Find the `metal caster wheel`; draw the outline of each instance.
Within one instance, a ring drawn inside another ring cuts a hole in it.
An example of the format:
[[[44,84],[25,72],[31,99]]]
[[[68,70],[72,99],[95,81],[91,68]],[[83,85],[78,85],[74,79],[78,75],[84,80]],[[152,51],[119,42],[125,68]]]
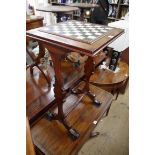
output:
[[[80,135],[76,130],[71,128],[69,131],[69,136],[70,136],[72,140],[74,140],[78,139]]]
[[[100,103],[99,101],[95,99],[93,102],[96,106],[100,106],[101,105],[101,101]]]
[[[48,111],[47,111],[45,115],[45,118],[50,121],[54,119],[53,118],[57,115],[55,113]]]

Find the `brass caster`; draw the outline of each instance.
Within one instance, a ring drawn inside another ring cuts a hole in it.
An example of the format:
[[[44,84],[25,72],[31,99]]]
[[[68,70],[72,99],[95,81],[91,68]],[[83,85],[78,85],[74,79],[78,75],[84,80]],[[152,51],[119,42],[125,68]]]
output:
[[[74,140],[75,140],[79,138],[80,136],[80,135],[76,130],[71,128],[69,131],[69,135],[73,141]]]

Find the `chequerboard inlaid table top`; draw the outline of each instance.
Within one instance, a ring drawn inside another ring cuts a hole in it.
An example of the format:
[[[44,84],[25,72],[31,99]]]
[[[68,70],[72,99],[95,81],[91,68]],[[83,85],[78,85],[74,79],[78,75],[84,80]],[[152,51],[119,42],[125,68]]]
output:
[[[70,38],[71,39],[76,40],[90,44],[91,44],[96,41],[102,37],[104,37],[108,31],[112,30],[113,28],[107,26],[99,25],[94,24],[90,23],[75,21],[70,21],[66,22],[62,22],[59,24],[54,25],[45,27],[40,30],[40,31],[52,34],[61,36],[62,37]]]
[[[113,41],[118,37],[124,33],[123,29],[116,28],[103,25],[88,23],[79,21],[71,20],[69,21],[63,22],[48,26],[43,27],[36,29],[28,31],[27,32],[27,37],[29,37],[37,39],[44,42],[58,46],[60,46],[66,49],[76,51],[87,55],[92,56],[94,55]]]

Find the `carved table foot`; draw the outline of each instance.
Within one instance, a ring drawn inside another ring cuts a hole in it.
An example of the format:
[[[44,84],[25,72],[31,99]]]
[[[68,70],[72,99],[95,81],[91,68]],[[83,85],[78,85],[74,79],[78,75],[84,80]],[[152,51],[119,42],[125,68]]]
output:
[[[61,121],[64,126],[68,131],[68,134],[72,140],[75,140],[79,138],[80,134],[74,129],[70,126],[68,124],[65,120],[66,119],[61,119]]]
[[[75,140],[79,138],[80,136],[80,135],[75,129],[71,128],[72,129],[68,130],[69,135],[73,141],[74,140]]]
[[[96,99],[96,95],[90,92],[91,91],[86,92],[88,91],[84,91],[79,89],[76,90],[72,89],[71,92],[76,95],[80,94],[84,94],[83,93],[87,95],[93,102],[94,105],[99,106],[102,104],[101,102]]]
[[[88,90],[87,95],[93,102],[96,106],[100,106],[101,105],[101,101],[100,103],[96,98],[96,95],[92,93],[89,91]]]
[[[78,139],[80,135],[76,130],[69,126],[67,122],[66,123],[65,119],[58,119],[58,115],[56,113],[49,111],[47,111],[45,115],[45,119],[49,120],[47,121],[57,120],[61,122],[67,130],[68,132],[68,134],[72,140],[74,140]]]

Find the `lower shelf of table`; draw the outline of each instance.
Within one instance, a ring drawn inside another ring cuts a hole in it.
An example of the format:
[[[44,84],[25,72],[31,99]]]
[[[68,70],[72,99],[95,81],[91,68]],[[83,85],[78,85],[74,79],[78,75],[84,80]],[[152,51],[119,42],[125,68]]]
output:
[[[51,122],[43,118],[36,123],[31,129],[33,139],[34,143],[41,151],[47,155],[52,155],[50,154],[59,155],[73,155],[77,153],[84,143],[89,137],[90,133],[92,132],[96,125],[94,121],[98,122],[111,104],[113,99],[113,96],[109,93],[99,88],[92,85],[90,85],[90,89],[93,93],[97,94],[97,99],[102,102],[101,106],[97,107],[91,103],[93,102],[86,97],[84,97],[80,103],[72,110],[66,118],[67,122],[71,125],[80,133],[80,137],[77,140],[73,141],[68,135],[67,131],[61,123],[55,120],[51,121]],[[64,114],[67,110],[69,106],[70,107],[73,102],[77,100],[77,96],[73,95],[70,95],[64,104]]]
[[[39,70],[35,67],[34,68],[34,72],[33,76],[30,75],[30,71],[28,68],[26,75],[26,110],[28,118],[29,118],[30,124],[36,120],[38,118],[46,111],[48,110],[48,108],[54,105],[54,94],[53,90],[54,76],[54,71],[52,67],[50,65],[48,68],[48,73],[47,73],[51,80],[51,87],[49,88],[47,82]],[[76,81],[80,81],[81,79],[84,75],[83,71],[75,70],[75,69],[72,64],[64,61],[62,61],[62,68],[63,74],[62,72],[64,83],[64,87],[62,88],[66,90]],[[99,55],[94,58],[95,64],[97,65],[102,62],[104,58],[105,60],[105,55],[102,51]]]

